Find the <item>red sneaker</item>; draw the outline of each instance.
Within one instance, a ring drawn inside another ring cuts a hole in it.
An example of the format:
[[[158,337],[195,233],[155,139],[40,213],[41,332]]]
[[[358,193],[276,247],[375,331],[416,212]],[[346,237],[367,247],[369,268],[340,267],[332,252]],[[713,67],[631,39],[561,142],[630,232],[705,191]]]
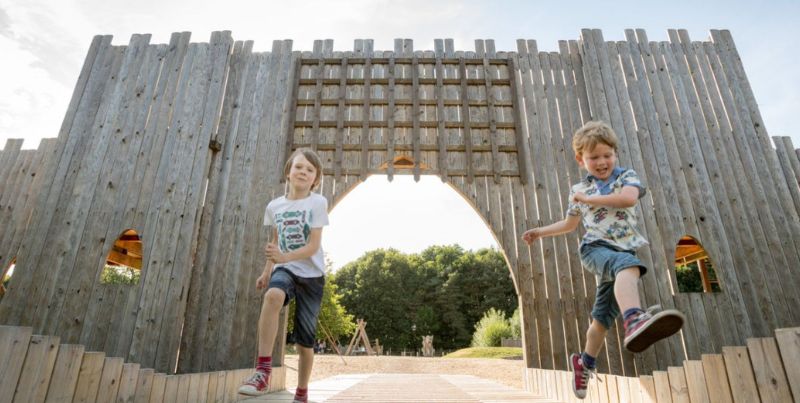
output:
[[[624,346],[629,352],[638,353],[644,351],[654,343],[662,339],[674,334],[680,330],[685,320],[684,315],[677,310],[671,309],[661,311],[659,304],[651,307],[646,311],[630,317],[624,322],[625,332]]]
[[[590,378],[593,377],[596,370],[592,368],[588,368],[583,365],[580,354],[574,353],[570,356],[570,362],[574,377],[572,385],[575,396],[580,399],[584,399],[586,397],[588,384]]]
[[[244,382],[242,386],[238,389],[238,393],[241,394],[251,396],[259,396],[269,392],[269,380],[270,376],[264,372],[257,370],[248,380]]]

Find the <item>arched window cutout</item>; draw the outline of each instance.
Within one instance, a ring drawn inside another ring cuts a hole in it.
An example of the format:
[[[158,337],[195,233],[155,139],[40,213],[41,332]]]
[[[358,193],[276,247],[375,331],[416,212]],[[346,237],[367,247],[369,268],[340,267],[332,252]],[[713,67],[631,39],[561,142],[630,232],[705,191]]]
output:
[[[3,298],[7,290],[9,283],[14,271],[16,264],[16,258],[13,258],[8,268],[2,272],[2,283],[0,283],[0,300]]]
[[[115,242],[108,254],[101,277],[101,284],[138,284],[141,275],[142,259],[142,243],[138,233],[134,230],[130,229],[124,231]]]
[[[699,241],[689,235],[681,237],[676,247],[675,262],[676,280],[679,292],[721,292],[720,284],[710,257]]]

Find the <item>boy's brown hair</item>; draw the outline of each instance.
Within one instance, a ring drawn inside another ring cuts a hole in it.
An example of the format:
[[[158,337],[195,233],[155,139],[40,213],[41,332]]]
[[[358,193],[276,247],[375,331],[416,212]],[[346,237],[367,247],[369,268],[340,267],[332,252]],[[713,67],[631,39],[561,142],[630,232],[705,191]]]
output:
[[[585,124],[575,132],[572,142],[573,149],[576,155],[581,155],[586,151],[591,151],[599,144],[604,144],[612,148],[617,151],[618,138],[613,129],[607,123],[600,121],[590,121]]]
[[[284,178],[288,177],[294,158],[299,155],[303,155],[316,169],[316,174],[311,189],[314,190],[321,184],[323,174],[322,171],[322,165],[320,157],[310,148],[297,148],[290,156],[287,160],[284,167]]]

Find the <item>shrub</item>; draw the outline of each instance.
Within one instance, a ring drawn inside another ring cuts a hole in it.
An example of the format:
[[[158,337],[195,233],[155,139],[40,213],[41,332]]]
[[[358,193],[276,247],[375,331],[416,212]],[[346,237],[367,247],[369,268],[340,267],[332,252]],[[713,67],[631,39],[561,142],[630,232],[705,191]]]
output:
[[[492,308],[486,312],[476,326],[476,332],[473,334],[472,347],[500,347],[503,338],[511,338],[514,334],[511,326],[505,317],[505,315],[502,311]]]

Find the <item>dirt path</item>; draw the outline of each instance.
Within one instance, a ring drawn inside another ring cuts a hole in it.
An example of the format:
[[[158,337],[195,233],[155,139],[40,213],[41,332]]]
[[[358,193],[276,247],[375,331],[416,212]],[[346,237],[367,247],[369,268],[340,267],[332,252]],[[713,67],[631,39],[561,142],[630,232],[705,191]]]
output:
[[[341,359],[336,355],[316,355],[311,380],[312,382],[340,374],[397,373],[417,374],[422,373],[453,374],[461,374],[472,375],[487,379],[522,390],[523,386],[523,374],[524,364],[522,360],[491,359],[403,357],[391,356],[357,356],[343,357],[347,364],[343,364]],[[297,373],[298,355],[286,355],[285,362],[287,368],[286,377],[286,387],[295,387],[297,380]]]

